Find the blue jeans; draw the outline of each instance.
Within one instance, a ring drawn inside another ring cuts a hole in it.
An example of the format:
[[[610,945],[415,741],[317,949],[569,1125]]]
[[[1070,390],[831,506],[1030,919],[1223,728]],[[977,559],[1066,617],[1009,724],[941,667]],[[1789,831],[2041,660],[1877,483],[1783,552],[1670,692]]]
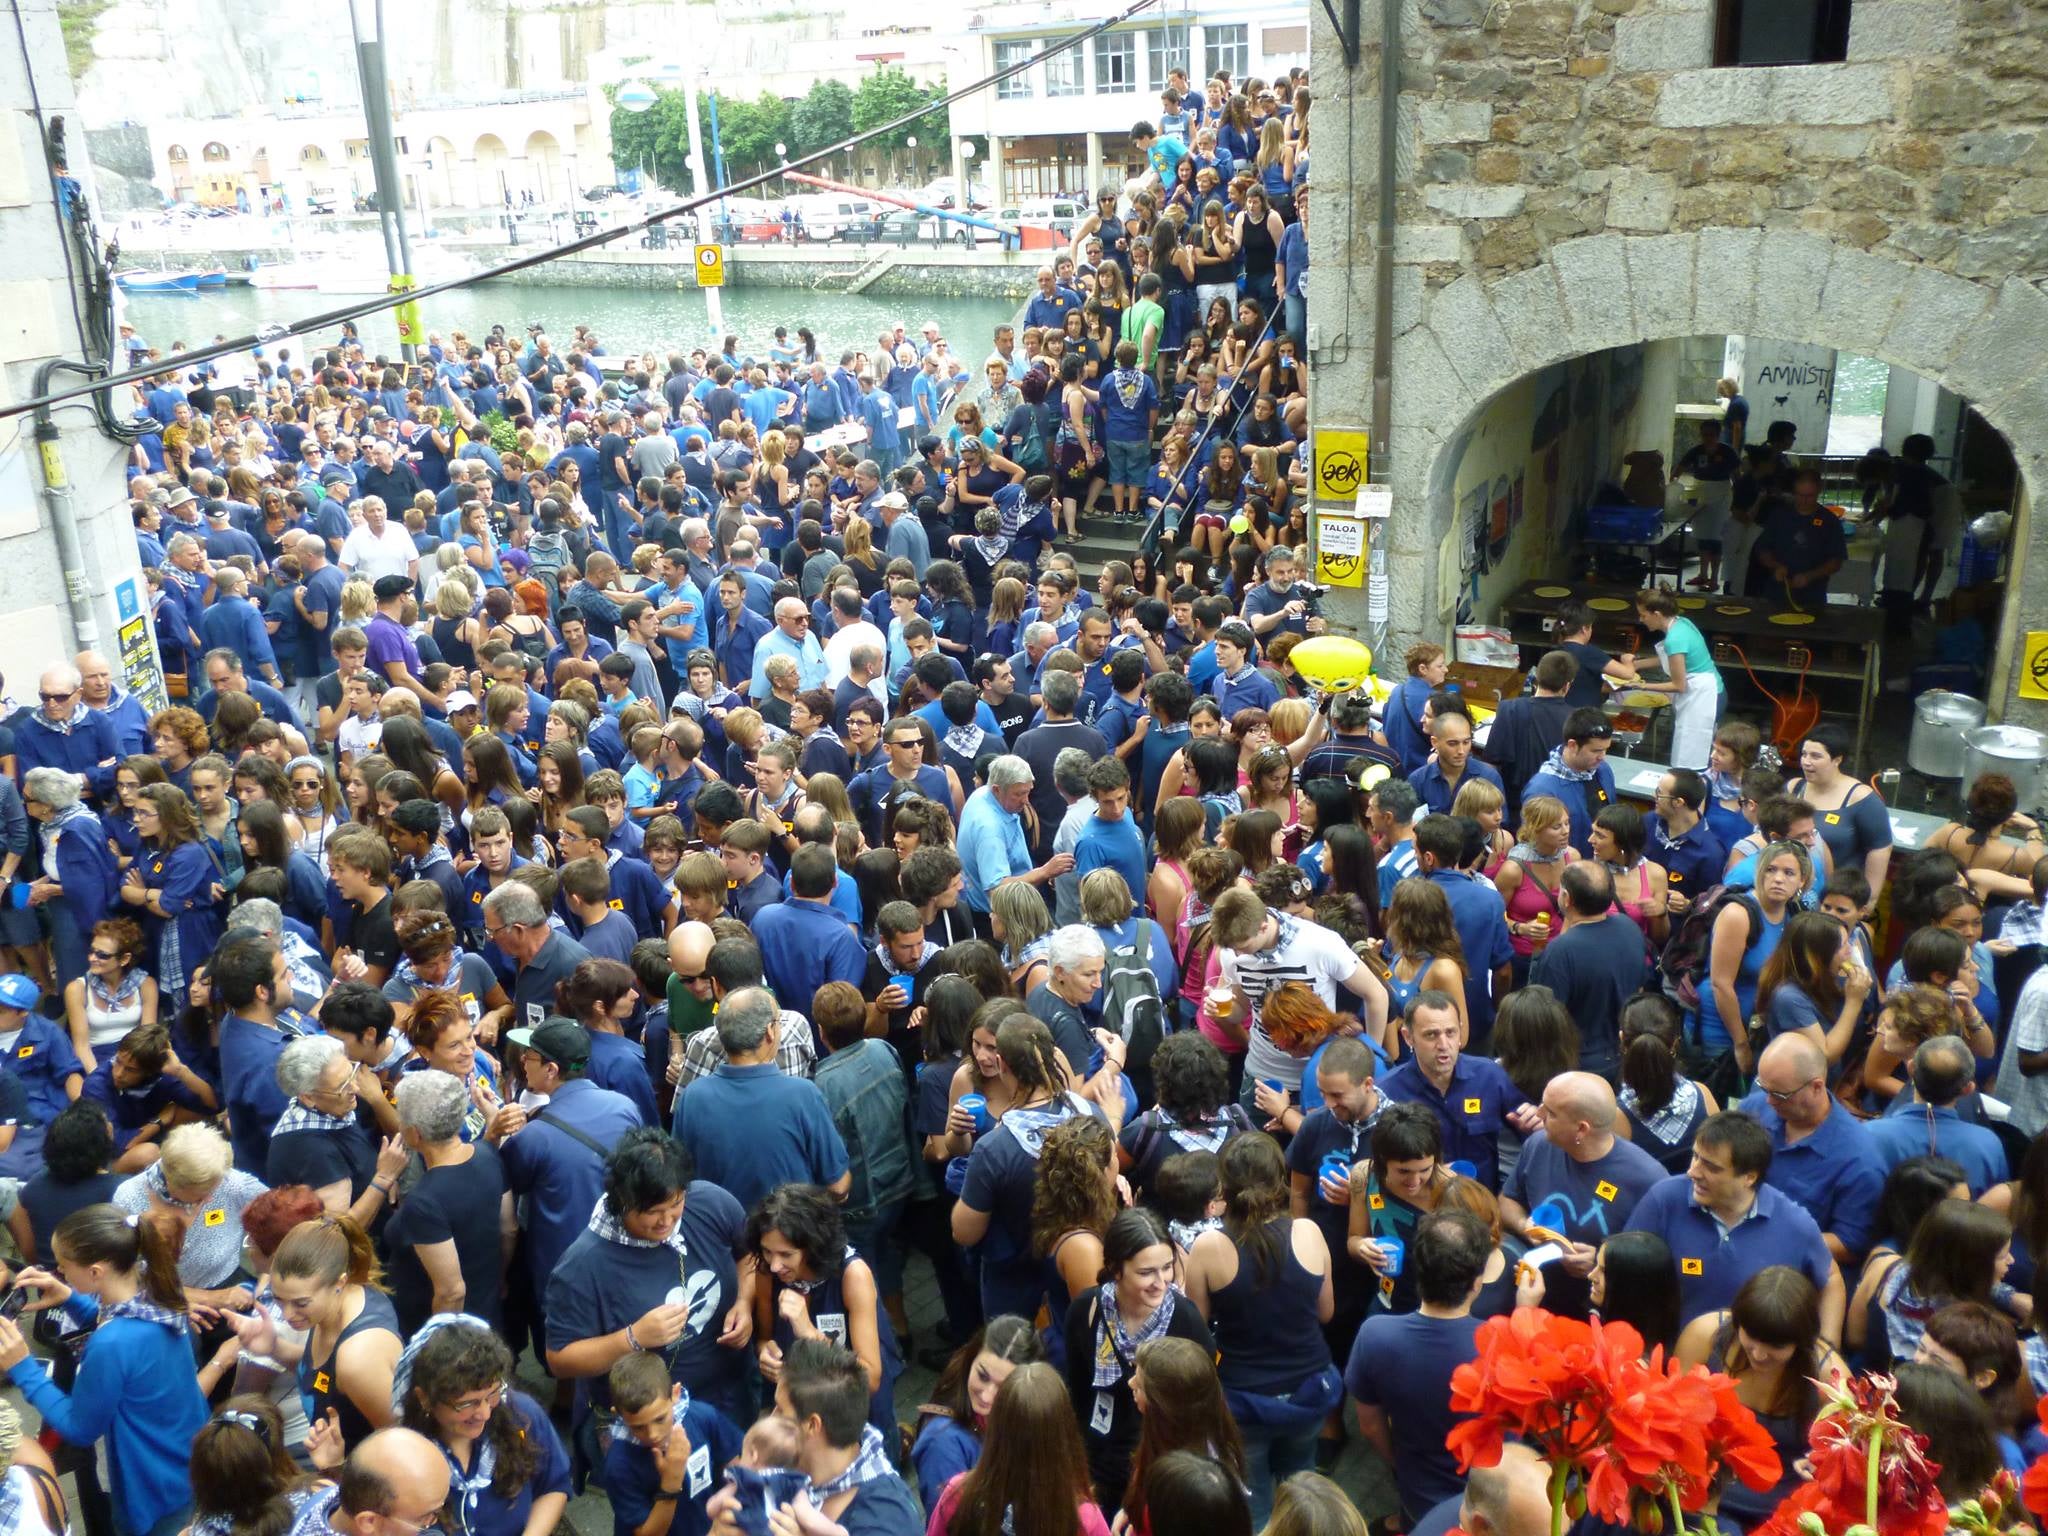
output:
[[[1288,1430],[1240,1423],[1240,1432],[1244,1443],[1253,1529],[1263,1529],[1270,1518],[1276,1487],[1295,1473],[1313,1468],[1321,1423],[1312,1422],[1302,1429]]]
[[[1305,312],[1306,300],[1304,295],[1287,295],[1284,300],[1284,326],[1286,334],[1296,337],[1305,349]]]

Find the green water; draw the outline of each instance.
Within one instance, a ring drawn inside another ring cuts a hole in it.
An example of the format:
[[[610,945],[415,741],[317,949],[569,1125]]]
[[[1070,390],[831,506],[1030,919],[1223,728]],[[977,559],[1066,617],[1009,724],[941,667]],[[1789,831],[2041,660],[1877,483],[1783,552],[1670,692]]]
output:
[[[591,326],[609,356],[703,345],[713,340],[701,292],[500,284],[465,288],[422,302],[422,321],[429,331],[463,330],[474,340],[498,324],[523,341],[528,325],[538,321],[564,346],[578,322]],[[881,328],[900,322],[914,337],[926,319],[936,320],[955,355],[976,364],[989,350],[995,326],[1012,320],[1018,305],[1001,299],[853,296],[767,288],[725,290],[723,297],[725,329],[740,336],[743,349],[765,356],[775,326],[809,326],[832,361],[846,347],[872,351]],[[250,334],[263,324],[289,321],[346,306],[351,299],[302,290],[224,289],[193,295],[127,295],[125,316],[147,341],[161,350]],[[371,351],[397,352],[397,335],[387,312],[357,322]],[[326,345],[339,333],[331,328],[285,344],[302,357],[310,344]]]

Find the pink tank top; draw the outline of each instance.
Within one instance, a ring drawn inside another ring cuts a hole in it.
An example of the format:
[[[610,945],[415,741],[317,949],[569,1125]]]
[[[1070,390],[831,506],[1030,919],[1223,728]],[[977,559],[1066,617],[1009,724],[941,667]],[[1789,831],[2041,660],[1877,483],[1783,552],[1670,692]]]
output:
[[[1532,922],[1539,913],[1548,913],[1553,937],[1562,931],[1562,921],[1555,895],[1540,883],[1528,865],[1517,861],[1523,875],[1512,897],[1506,904],[1506,918],[1510,925],[1510,944],[1515,953],[1525,957],[1534,954],[1537,947],[1534,939],[1514,931],[1514,925]]]

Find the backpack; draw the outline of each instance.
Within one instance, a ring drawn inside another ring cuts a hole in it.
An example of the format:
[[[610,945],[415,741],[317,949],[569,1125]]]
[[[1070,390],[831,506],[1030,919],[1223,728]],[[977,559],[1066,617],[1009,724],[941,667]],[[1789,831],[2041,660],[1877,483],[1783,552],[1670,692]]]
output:
[[[1741,903],[1749,917],[1749,943],[1754,944],[1762,933],[1763,915],[1749,888],[1715,885],[1699,898],[1668,937],[1659,959],[1665,995],[1689,1013],[1697,1009],[1707,974],[1712,931],[1719,914],[1733,903]],[[1731,1030],[1742,1021],[1723,1021]]]
[[[1149,958],[1149,919],[1138,916],[1131,944],[1111,949],[1106,958],[1103,1013],[1104,1027],[1117,1033],[1127,1046],[1125,1069],[1142,1105],[1152,1103],[1150,1061],[1165,1034],[1165,1010]]]
[[[1024,422],[1021,434],[1015,444],[1014,460],[1029,474],[1047,473],[1050,468],[1050,458],[1045,438],[1043,425],[1038,408],[1026,404],[1022,411]]]

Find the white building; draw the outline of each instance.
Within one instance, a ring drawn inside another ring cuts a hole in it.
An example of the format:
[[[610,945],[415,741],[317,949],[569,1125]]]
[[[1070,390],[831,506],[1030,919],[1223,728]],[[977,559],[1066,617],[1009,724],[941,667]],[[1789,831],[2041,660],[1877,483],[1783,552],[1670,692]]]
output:
[[[1135,122],[1156,120],[1171,68],[1183,67],[1194,90],[1222,70],[1234,80],[1265,79],[1308,62],[1307,2],[1262,4],[1246,3],[1162,8],[1135,24],[1111,30],[954,105],[951,120],[956,144],[973,143],[999,205],[1014,198],[1081,190],[1128,175],[1135,162],[1128,137]],[[981,78],[1029,57],[1111,13],[1115,8],[1087,1],[1014,0],[972,11],[961,58],[952,71],[955,81]]]

